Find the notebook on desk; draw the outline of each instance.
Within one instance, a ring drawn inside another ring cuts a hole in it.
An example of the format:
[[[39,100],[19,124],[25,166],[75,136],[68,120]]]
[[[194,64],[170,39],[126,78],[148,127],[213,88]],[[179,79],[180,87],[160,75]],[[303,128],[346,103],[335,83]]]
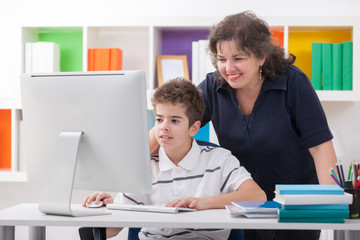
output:
[[[114,204],[107,204],[106,207],[111,210],[121,210],[134,211],[151,212],[166,213],[170,213],[189,212],[196,211],[196,209],[186,208],[172,207],[168,207],[156,205],[132,205]]]

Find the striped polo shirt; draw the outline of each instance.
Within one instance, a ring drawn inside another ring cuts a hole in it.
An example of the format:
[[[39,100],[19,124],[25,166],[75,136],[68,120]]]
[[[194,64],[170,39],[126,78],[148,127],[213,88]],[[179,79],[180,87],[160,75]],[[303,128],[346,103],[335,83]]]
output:
[[[199,146],[193,139],[192,148],[188,153],[180,162],[177,166],[168,158],[163,148],[159,148],[159,155],[154,155],[151,160],[152,174],[152,192],[148,194],[141,194],[119,193],[115,199],[115,203],[119,204],[164,205],[177,198],[185,196],[200,197],[207,197],[236,191],[239,186],[245,181],[252,178],[250,174],[228,150],[220,147],[204,146]],[[154,228],[142,228],[139,234],[140,239],[227,239],[231,229],[176,229]]]

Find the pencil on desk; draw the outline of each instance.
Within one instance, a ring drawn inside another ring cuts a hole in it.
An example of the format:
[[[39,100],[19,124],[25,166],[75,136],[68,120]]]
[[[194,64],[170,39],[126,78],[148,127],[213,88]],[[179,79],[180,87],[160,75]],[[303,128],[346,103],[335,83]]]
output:
[[[340,167],[341,173],[338,174],[341,175],[342,180],[343,182],[342,181],[344,188],[345,186],[345,180],[346,182],[345,177],[343,169],[343,166],[340,160]]]
[[[335,172],[333,170],[331,171],[329,170],[330,175],[337,184],[341,187],[342,187],[338,179],[337,179],[336,175],[335,175],[331,172]]]
[[[358,171],[356,163],[355,162],[353,167],[354,177],[354,188],[356,188],[357,184]]]
[[[340,184],[341,188],[343,185],[343,181],[340,171],[339,165],[337,162],[336,167],[338,175],[338,179],[341,185]]]
[[[336,174],[333,168],[331,166],[329,171],[332,177],[339,186],[342,187],[341,183],[340,183],[339,179]]]
[[[351,180],[351,175],[352,171],[351,173],[352,169],[352,164],[350,164],[349,169],[348,176],[348,180]]]

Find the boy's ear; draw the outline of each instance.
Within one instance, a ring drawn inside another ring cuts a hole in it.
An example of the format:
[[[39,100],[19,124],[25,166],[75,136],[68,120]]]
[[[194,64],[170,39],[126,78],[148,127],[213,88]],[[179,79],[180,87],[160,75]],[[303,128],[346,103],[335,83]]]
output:
[[[200,121],[196,121],[190,128],[190,136],[192,137],[196,135],[196,134],[199,130],[201,126],[201,122]]]

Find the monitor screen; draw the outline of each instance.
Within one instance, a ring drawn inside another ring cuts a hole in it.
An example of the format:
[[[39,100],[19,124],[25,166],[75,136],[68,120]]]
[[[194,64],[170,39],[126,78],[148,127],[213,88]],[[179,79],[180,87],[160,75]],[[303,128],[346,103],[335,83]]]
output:
[[[32,184],[40,184],[43,188],[42,200],[40,202],[40,211],[52,214],[73,215],[59,213],[57,209],[59,204],[65,202],[67,208],[71,200],[71,192],[73,188],[87,190],[101,191],[146,193],[151,190],[151,179],[147,108],[145,75],[143,71],[128,71],[55,73],[51,74],[22,74],[21,79],[21,90],[24,132],[24,155],[26,159],[28,182]]]

